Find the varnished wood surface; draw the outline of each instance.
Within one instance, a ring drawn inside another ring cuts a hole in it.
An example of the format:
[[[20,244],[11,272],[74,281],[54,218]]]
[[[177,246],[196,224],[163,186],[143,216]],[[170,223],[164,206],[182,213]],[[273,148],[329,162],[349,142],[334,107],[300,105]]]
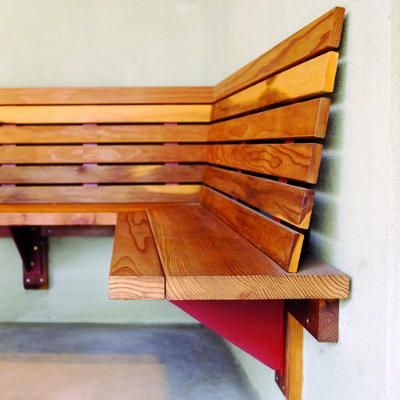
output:
[[[242,141],[268,139],[322,138],[325,137],[329,115],[330,101],[328,98],[318,98],[273,109],[225,121],[219,122],[209,125],[208,136],[208,141]]]
[[[258,248],[282,268],[290,272],[296,272],[298,267],[299,259],[303,241],[303,235],[270,219],[231,199],[208,188],[201,188],[201,203],[237,232]]]
[[[338,60],[338,53],[331,51],[280,73],[224,99],[214,103],[212,111],[212,120],[217,120],[233,116],[239,114],[278,104],[296,101],[307,98],[311,96],[318,96],[333,92]]]
[[[26,125],[20,126],[6,125],[0,126],[0,144],[17,144],[76,143],[138,143],[145,142],[149,143],[160,142],[205,142],[207,139],[208,129],[208,125],[204,124],[195,125],[191,124],[180,125],[176,124],[163,125],[159,124],[153,124],[149,125],[101,125],[93,126],[71,125]]]
[[[289,223],[304,229],[309,227],[312,208],[314,200],[314,191],[307,189],[290,185],[245,174],[214,167],[206,167],[203,180],[204,183],[235,198],[237,198],[252,206]]]
[[[155,163],[176,162],[201,162],[206,161],[206,145],[101,145],[97,146],[59,145],[32,146],[29,145],[25,146],[4,146],[0,147],[0,163],[5,164],[67,164],[90,163],[142,163],[151,162]]]
[[[159,300],[165,298],[165,283],[162,269],[153,237],[145,211],[134,211],[129,213],[122,213],[118,214],[117,222],[115,232],[114,244],[109,279],[109,299],[114,300],[128,299],[133,300],[139,299],[146,300]]]
[[[0,90],[0,105],[30,105],[73,104],[182,104],[211,103],[213,98],[213,87],[74,87],[55,87],[53,88],[4,88]]]
[[[87,123],[124,123],[157,122],[161,123],[168,122],[209,122],[211,111],[211,105],[198,105],[193,105],[81,105],[59,106],[34,106],[30,105],[16,106],[0,106],[0,123],[13,124],[50,124]]]
[[[303,378],[303,329],[301,325],[293,316],[290,312],[286,312],[285,335],[285,358],[284,369],[282,375],[278,372],[276,374],[276,382],[287,400],[302,400]]]
[[[208,160],[210,163],[254,172],[297,180],[315,184],[317,180],[322,153],[322,145],[313,143],[309,144],[297,143],[291,143],[287,144],[238,144],[208,145]]]
[[[111,166],[97,165],[89,165],[85,166],[29,166],[7,167],[0,167],[0,184],[30,184],[34,183],[38,184],[95,183],[157,183],[165,182],[169,183],[176,182],[201,182],[203,175],[203,166],[195,165],[116,165]]]
[[[286,272],[242,237],[227,226],[216,216],[199,206],[191,206],[177,209],[173,207],[153,208],[148,211],[151,225],[166,279],[166,297],[171,300],[254,299],[307,298],[327,298],[348,297],[348,277],[329,267],[310,265],[297,274],[291,274]],[[177,224],[177,220],[186,222]]]
[[[38,203],[43,203],[47,204],[52,203],[103,203],[106,201],[110,203],[143,203],[176,202],[194,202],[198,200],[199,195],[200,185],[189,184],[185,185],[160,185],[124,185],[118,186],[114,185],[100,186],[8,186],[0,187],[0,202],[14,204],[23,203],[27,204]]]
[[[341,34],[344,20],[344,8],[336,7],[306,26],[262,55],[238,70],[215,86],[214,91],[215,100],[218,100],[240,90],[269,77],[287,68],[320,54],[325,51],[338,48],[340,43]]]
[[[338,342],[339,336],[339,301],[337,300],[330,301],[322,300],[294,300],[286,302],[286,307],[290,312],[298,321],[314,338],[320,342]]]

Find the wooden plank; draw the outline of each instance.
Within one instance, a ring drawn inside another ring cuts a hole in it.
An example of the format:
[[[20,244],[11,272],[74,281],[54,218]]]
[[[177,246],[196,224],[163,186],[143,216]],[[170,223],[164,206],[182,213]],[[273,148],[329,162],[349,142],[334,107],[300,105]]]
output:
[[[339,336],[339,302],[336,300],[332,301],[320,300],[293,300],[287,302],[287,308],[290,312],[305,329],[320,342],[338,342]]]
[[[10,212],[8,213],[0,213],[0,225],[3,226],[77,226],[85,225],[83,226],[107,226],[116,224],[116,212],[66,212],[62,213],[50,212],[32,213]]]
[[[52,124],[85,123],[141,123],[150,122],[154,123],[173,122],[210,122],[211,105],[71,105],[69,106],[0,106],[0,123],[11,124]]]
[[[201,162],[206,161],[206,145],[173,145],[169,146],[163,145],[109,145],[89,146],[67,145],[53,146],[49,145],[43,146],[0,146],[0,163],[5,164],[67,164],[90,163],[143,163],[150,162],[154,163],[177,162]]]
[[[318,96],[333,92],[338,60],[338,53],[334,52],[329,52],[310,60],[278,74],[215,103],[212,110],[212,120],[217,120],[235,115],[257,110],[261,108],[283,103],[292,102],[307,98],[313,96]]]
[[[322,145],[314,143],[291,143],[287,144],[238,144],[208,145],[208,162],[214,164],[280,177],[302,181],[310,183],[316,183],[318,175],[322,154]]]
[[[203,142],[207,141],[208,125],[202,124],[195,125],[191,124],[179,125],[155,125],[104,125],[90,126],[68,125],[53,125],[33,126],[27,125],[23,126],[5,125],[0,126],[0,144],[17,144],[76,143],[138,143],[145,142],[149,143],[160,142]]]
[[[166,297],[170,300],[227,300],[301,298],[313,298],[318,295],[322,298],[348,297],[348,277],[329,267],[310,265],[297,274],[291,274],[284,271],[276,264],[218,218],[200,206],[195,206],[177,208],[172,207],[152,208],[149,212],[149,218],[166,279]],[[177,225],[176,221],[186,221]]]
[[[109,298],[112,300],[134,300],[138,299],[147,300],[161,300],[165,298],[165,280],[153,237],[145,211],[137,211],[135,212],[118,214],[110,272],[109,277]]]
[[[169,183],[176,182],[201,182],[203,174],[203,166],[195,165],[128,165],[108,166],[88,165],[86,166],[32,166],[4,167],[0,167],[0,184],[26,184],[30,183],[43,184],[55,183],[59,184],[74,183],[159,183],[165,182]]]
[[[287,311],[286,316],[285,343],[285,365],[283,371],[278,371],[275,376],[277,384],[285,396],[287,400],[302,400],[303,378],[303,330],[301,324]]]
[[[309,227],[315,191],[299,187],[252,176],[245,174],[214,167],[206,167],[203,182],[212,187],[227,194],[280,219],[290,223],[298,227],[305,229]]]
[[[221,122],[215,123],[210,125],[208,135],[208,141],[241,141],[267,139],[321,138],[325,137],[329,115],[330,99],[326,98],[318,98],[273,109]]]
[[[340,44],[341,35],[344,19],[345,8],[336,7],[309,24],[256,59],[244,66],[215,86],[214,91],[215,100],[218,100],[254,84],[279,72],[320,54],[326,51],[338,48]]]
[[[94,202],[101,203],[108,202],[125,203],[134,202],[138,203],[171,202],[193,202],[198,200],[200,185],[128,185],[116,186],[112,185],[102,186],[44,186],[0,187],[0,202],[13,204],[24,203],[89,203]]]
[[[0,90],[0,105],[37,105],[90,104],[186,104],[211,103],[213,99],[213,87],[74,87],[59,87],[55,88],[4,88]]]
[[[202,188],[200,198],[203,205],[210,210],[237,232],[258,248],[275,262],[282,268],[290,272],[296,272],[298,267],[304,236],[298,232],[293,230],[278,223],[227,197],[208,188]]]

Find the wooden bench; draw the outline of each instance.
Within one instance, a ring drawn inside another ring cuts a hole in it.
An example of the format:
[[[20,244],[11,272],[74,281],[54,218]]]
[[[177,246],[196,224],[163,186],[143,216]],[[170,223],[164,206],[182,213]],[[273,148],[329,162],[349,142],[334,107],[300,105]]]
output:
[[[213,87],[158,88],[68,88],[0,89],[0,225],[11,227],[26,265],[30,256],[24,249],[24,238],[16,227],[55,226],[115,226],[115,240],[109,280],[110,299],[158,299],[181,300],[344,299],[349,295],[349,277],[332,267],[301,258],[304,236],[310,224],[315,192],[309,187],[317,182],[329,116],[330,100],[334,87],[344,10],[335,8]],[[31,275],[28,287],[44,284]]]

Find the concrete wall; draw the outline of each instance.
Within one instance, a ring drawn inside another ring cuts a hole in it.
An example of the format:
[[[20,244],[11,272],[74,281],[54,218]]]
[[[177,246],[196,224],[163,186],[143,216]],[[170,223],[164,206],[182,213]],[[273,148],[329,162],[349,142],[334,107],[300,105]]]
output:
[[[334,98],[333,111],[319,184],[315,212],[312,223],[311,249],[323,259],[351,275],[353,280],[351,299],[341,304],[340,344],[319,344],[309,334],[305,334],[304,355],[304,400],[357,399],[369,400],[398,399],[399,357],[395,327],[399,328],[399,244],[399,172],[399,50],[398,40],[399,20],[398,5],[387,0],[372,0],[365,2],[354,0],[343,0],[340,4],[348,9],[337,86],[338,93]],[[257,1],[227,0],[225,4],[224,37],[224,75],[231,72],[337,4],[330,0],[321,1],[309,0]],[[282,399],[274,384],[271,372],[235,348],[234,350],[263,399]]]

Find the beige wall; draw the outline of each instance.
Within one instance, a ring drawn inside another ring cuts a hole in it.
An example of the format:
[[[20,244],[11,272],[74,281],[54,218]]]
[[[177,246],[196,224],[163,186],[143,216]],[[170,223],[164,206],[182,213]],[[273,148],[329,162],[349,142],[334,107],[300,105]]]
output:
[[[389,0],[343,0],[339,4],[347,8],[346,26],[337,85],[338,92],[334,99],[327,143],[318,189],[316,208],[312,223],[311,249],[323,259],[351,275],[353,280],[351,300],[341,304],[340,344],[318,344],[309,334],[305,334],[304,355],[304,400],[362,399],[366,400],[397,399],[400,366],[395,327],[398,328],[399,304],[398,288],[400,283],[398,268],[400,264],[399,203],[400,187],[398,111],[399,99],[399,71],[398,41],[391,39],[400,22],[398,13],[396,19]],[[336,1],[294,0],[255,0],[250,3],[244,0],[225,0],[224,74],[231,72],[332,7],[338,5]],[[235,350],[263,399],[282,399],[273,382],[271,372],[239,351]]]

